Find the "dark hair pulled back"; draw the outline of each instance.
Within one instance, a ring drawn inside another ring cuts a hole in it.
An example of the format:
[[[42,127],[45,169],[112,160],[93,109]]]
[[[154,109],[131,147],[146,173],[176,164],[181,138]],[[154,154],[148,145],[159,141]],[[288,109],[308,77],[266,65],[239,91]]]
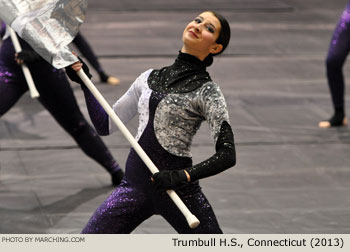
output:
[[[213,11],[208,11],[210,12],[219,20],[221,27],[218,38],[217,38],[216,42],[217,44],[221,44],[223,47],[221,51],[215,54],[211,54],[211,52],[203,61],[206,66],[210,66],[213,62],[213,56],[215,56],[221,54],[227,47],[229,43],[230,39],[231,32],[230,31],[230,27],[228,21],[222,15],[218,13]]]

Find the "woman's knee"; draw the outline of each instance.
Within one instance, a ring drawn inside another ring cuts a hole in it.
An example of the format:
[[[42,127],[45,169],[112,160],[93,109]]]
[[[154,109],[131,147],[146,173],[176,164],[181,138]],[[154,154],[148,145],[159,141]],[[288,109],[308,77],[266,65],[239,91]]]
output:
[[[64,125],[63,125],[66,130],[72,135],[78,137],[86,134],[87,133],[91,133],[92,129],[91,127],[84,118],[72,118],[68,119]]]
[[[343,58],[339,57],[338,57],[335,55],[328,55],[326,59],[326,66],[328,70],[341,70],[343,66],[344,62]]]

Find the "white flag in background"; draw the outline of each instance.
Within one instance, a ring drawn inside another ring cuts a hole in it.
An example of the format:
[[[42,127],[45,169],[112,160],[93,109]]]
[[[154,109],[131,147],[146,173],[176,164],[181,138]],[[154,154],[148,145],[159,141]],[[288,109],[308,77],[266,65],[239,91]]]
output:
[[[56,68],[63,68],[77,61],[77,58],[71,52],[68,46],[76,35],[80,26],[83,22],[85,18],[85,13],[87,6],[87,0],[0,0],[0,18],[14,29],[22,39],[24,39],[35,51]]]

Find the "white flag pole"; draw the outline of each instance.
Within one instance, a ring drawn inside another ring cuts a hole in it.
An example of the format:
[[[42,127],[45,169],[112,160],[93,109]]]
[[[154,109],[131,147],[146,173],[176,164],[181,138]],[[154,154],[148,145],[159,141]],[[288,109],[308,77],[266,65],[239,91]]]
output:
[[[84,72],[82,69],[78,71],[78,75],[82,80],[110,117],[118,127],[119,129],[126,138],[143,161],[153,174],[159,171],[157,167],[154,164],[135,139],[119,118],[114,111],[101,94]],[[176,193],[175,191],[171,190],[167,190],[168,194],[185,217],[190,227],[194,228],[198,226],[200,222],[189,210]]]
[[[31,98],[37,98],[40,96],[39,93],[36,88],[31,74],[28,67],[23,63],[21,66],[30,92]],[[13,29],[9,26],[7,24],[7,29],[9,29],[11,39],[15,49],[16,53],[18,53],[22,51],[22,49],[17,36]]]

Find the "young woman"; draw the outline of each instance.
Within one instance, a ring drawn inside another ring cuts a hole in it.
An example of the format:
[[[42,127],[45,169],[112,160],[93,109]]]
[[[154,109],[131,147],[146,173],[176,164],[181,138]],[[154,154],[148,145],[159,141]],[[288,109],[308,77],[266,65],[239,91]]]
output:
[[[333,34],[330,44],[327,57],[326,63],[327,73],[327,77],[332,99],[333,104],[334,112],[333,116],[329,119],[324,121],[319,122],[319,127],[324,128],[339,126],[343,126],[347,124],[345,113],[344,104],[344,93],[345,89],[344,80],[342,69],[345,62],[346,58],[350,51],[350,2],[349,0],[336,27]]]
[[[210,11],[202,13],[187,25],[183,33],[183,46],[178,56],[173,64],[158,70],[149,70],[141,74],[122,97],[114,104],[113,108],[123,122],[127,122],[138,113],[139,117],[139,126],[136,138],[145,151],[161,172],[151,175],[149,170],[132,148],[127,160],[125,177],[120,185],[116,189],[96,211],[91,218],[81,233],[130,233],[143,221],[155,214],[163,216],[178,233],[222,233],[214,213],[199,185],[198,180],[221,172],[235,164],[236,158],[233,132],[231,128],[225,99],[218,85],[212,81],[205,68],[213,63],[213,56],[223,52],[229,43],[230,35],[230,28],[228,23],[222,16]],[[193,165],[190,150],[193,137],[205,119],[209,123],[210,131],[215,143],[216,152],[213,156],[198,164]],[[82,86],[86,99],[88,111],[98,133],[103,135],[111,134],[116,128],[107,115],[86,87]],[[168,189],[174,189],[189,209],[200,221],[200,225],[194,229],[190,229],[184,217],[164,191]],[[76,73],[83,64],[78,61],[67,70],[71,79],[76,80]]]
[[[28,89],[22,70],[19,64],[25,62],[29,68],[33,77],[34,82],[40,94],[39,101],[52,115],[61,126],[72,136],[84,153],[96,161],[110,173],[113,185],[118,185],[123,177],[123,173],[120,167],[107,148],[95,131],[88,123],[82,114],[79,108],[70,85],[65,75],[64,71],[55,69],[43,59],[23,40],[19,38],[23,50],[17,57],[10,37],[7,39],[3,40],[0,51],[0,117],[4,115],[19,99]],[[3,23],[1,31],[1,37],[5,32],[6,26]]]

